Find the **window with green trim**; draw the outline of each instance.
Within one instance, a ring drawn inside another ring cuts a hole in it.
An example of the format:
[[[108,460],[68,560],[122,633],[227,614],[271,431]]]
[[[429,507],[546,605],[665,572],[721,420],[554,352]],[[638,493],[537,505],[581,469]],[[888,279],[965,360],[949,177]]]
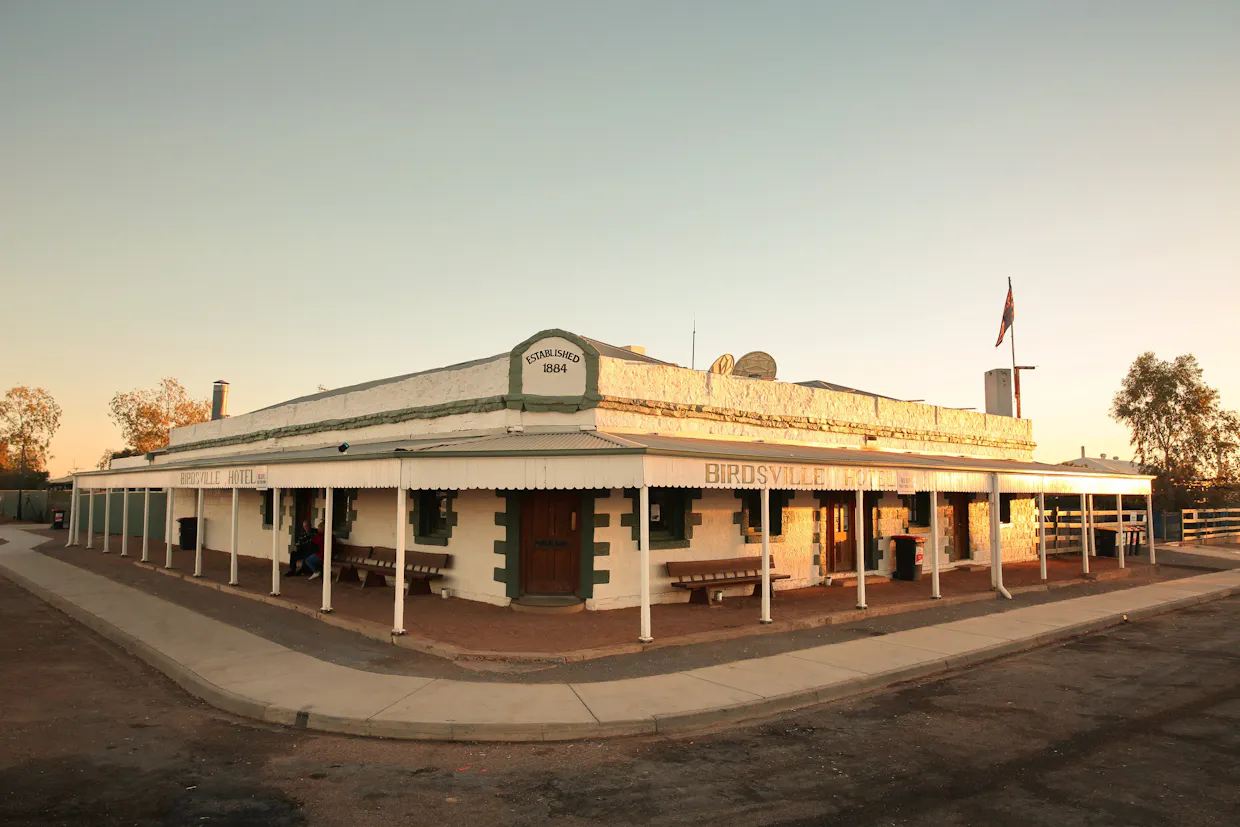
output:
[[[450,535],[449,506],[450,492],[445,490],[426,490],[418,492],[417,513],[417,529],[416,533],[418,537],[447,539]]]
[[[333,497],[332,508],[332,534],[346,533],[350,527],[349,512],[357,493],[356,489],[335,488],[332,493]]]
[[[274,512],[274,494],[273,490],[269,488],[261,491],[262,501],[262,517],[263,521],[262,525],[264,529],[268,529],[272,528],[273,522],[272,516]]]
[[[742,500],[747,516],[746,528],[748,533],[761,533],[762,529],[761,506],[761,490],[745,490],[742,494]],[[788,497],[786,492],[771,490],[769,494],[768,506],[769,524],[769,535],[774,536],[782,535],[783,531],[782,521],[783,509]]]
[[[687,489],[675,488],[657,488],[652,487],[649,491],[650,525],[650,538],[652,542],[682,541],[686,539],[686,517],[689,510],[689,498]]]
[[[908,522],[910,527],[929,527],[931,522],[930,507],[930,492],[918,492],[912,495],[902,495],[903,505],[908,509]]]

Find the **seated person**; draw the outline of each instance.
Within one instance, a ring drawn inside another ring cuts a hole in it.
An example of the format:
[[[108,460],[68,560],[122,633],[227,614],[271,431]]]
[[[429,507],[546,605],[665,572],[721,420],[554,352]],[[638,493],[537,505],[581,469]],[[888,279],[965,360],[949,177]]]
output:
[[[312,549],[309,555],[305,557],[305,566],[309,568],[312,573],[309,579],[313,580],[321,576],[324,558],[324,524],[320,522],[315,533],[311,539]]]
[[[294,547],[290,554],[289,570],[285,573],[285,577],[298,576],[304,573],[306,568],[304,561],[314,550],[313,536],[311,532],[311,524],[309,520],[303,520],[301,530],[295,540]]]

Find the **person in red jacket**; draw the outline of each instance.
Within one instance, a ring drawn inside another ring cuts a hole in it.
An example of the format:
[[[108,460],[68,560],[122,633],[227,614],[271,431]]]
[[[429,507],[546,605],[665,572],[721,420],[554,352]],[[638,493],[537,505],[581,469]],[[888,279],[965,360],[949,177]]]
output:
[[[309,579],[312,580],[321,576],[323,567],[324,555],[324,538],[325,532],[324,525],[321,521],[317,527],[316,531],[311,540],[313,546],[313,550],[310,555],[306,557],[305,564],[312,572]]]

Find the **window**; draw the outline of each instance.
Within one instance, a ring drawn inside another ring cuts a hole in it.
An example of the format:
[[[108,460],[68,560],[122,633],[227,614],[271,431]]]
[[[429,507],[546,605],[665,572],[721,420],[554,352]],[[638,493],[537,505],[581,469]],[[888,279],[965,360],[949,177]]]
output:
[[[686,513],[688,509],[687,489],[667,488],[651,488],[649,492],[650,524],[650,538],[652,542],[656,541],[669,542],[686,540]]]
[[[902,499],[908,511],[908,522],[910,527],[929,527],[931,523],[930,504],[930,492],[919,492],[913,495],[903,495]]]
[[[747,490],[742,494],[744,507],[747,513],[747,533],[761,534],[762,529],[761,508],[761,490]],[[782,535],[782,513],[786,496],[785,492],[777,491],[770,491],[768,504],[769,524],[769,532],[772,537]]]
[[[273,523],[274,503],[273,499],[274,493],[272,489],[261,490],[262,502],[261,506],[262,512],[263,527],[267,529],[271,528]]]
[[[417,514],[417,529],[416,534],[420,542],[425,541],[421,538],[436,538],[447,539],[450,535],[449,504],[450,492],[443,490],[418,491],[416,508]]]
[[[356,489],[345,489],[337,488],[333,490],[332,515],[332,524],[331,529],[332,533],[347,537],[351,526],[349,515],[352,503],[356,496]]]
[[[1000,494],[1000,523],[1009,525],[1012,521],[1011,514],[1011,504],[1016,495],[1013,494]]]

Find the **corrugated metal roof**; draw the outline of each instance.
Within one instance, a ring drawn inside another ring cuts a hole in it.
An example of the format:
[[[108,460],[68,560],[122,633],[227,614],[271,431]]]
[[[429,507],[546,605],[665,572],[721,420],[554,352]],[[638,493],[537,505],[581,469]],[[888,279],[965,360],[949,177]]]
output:
[[[833,383],[822,380],[811,380],[794,383],[800,386],[818,389],[825,389],[843,393],[847,393],[887,399],[895,399],[892,397],[886,396]]]
[[[430,453],[514,453],[574,452],[591,453],[638,449],[642,446],[628,440],[595,432],[575,431],[556,433],[514,433],[493,435],[462,441],[409,450],[409,453],[425,454]]]
[[[669,365],[673,364],[655,358],[606,343],[587,337],[580,337],[596,348],[601,355],[612,358],[663,365]]]
[[[568,431],[548,433],[514,433],[453,436],[360,444],[343,453],[333,446],[291,451],[272,451],[194,459],[155,467],[176,468],[240,464],[309,461],[468,456],[561,455],[599,456],[623,454],[642,454],[846,466],[880,466],[915,469],[1083,476],[1132,476],[1119,472],[1045,463],[846,448],[660,435],[623,434],[597,431]]]
[[[993,471],[1011,473],[1059,474],[1114,476],[1117,472],[1103,472],[1052,464],[988,458],[977,458],[819,446],[782,444],[748,441],[717,440],[656,435],[624,435],[627,439],[645,446],[650,454],[687,455],[841,465],[887,466],[942,470]]]
[[[1110,473],[1127,474],[1141,474],[1141,469],[1136,463],[1110,458],[1099,458],[1085,457],[1075,459],[1062,463],[1062,465],[1088,469]]]

